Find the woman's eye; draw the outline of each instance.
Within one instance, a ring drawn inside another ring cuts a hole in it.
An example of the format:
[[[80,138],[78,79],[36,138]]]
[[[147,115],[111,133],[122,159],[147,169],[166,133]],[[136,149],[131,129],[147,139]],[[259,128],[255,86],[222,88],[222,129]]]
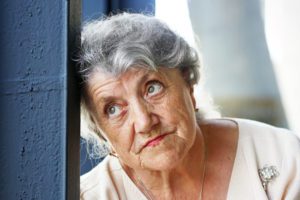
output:
[[[150,83],[148,86],[147,90],[147,94],[148,96],[152,96],[158,94],[162,89],[162,85],[158,82],[152,82],[154,83]]]
[[[118,116],[121,112],[121,107],[117,105],[113,105],[109,106],[106,110],[106,112],[109,117],[113,117]]]

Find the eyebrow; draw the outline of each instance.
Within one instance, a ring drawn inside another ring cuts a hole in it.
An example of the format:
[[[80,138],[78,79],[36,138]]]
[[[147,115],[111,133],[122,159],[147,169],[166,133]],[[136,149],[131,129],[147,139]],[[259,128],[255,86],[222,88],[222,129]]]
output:
[[[139,85],[144,82],[145,82],[145,79],[146,81],[149,77],[150,75],[151,74],[147,73],[138,81],[138,85]]]
[[[103,103],[107,103],[112,101],[116,98],[113,96],[108,96],[104,97],[99,97],[101,98],[97,101]]]
[[[98,95],[97,93],[96,98],[97,98],[95,103],[99,105],[100,104],[104,104],[104,105],[110,102],[111,102],[117,98],[116,96],[110,95],[104,96],[100,96],[98,99]]]

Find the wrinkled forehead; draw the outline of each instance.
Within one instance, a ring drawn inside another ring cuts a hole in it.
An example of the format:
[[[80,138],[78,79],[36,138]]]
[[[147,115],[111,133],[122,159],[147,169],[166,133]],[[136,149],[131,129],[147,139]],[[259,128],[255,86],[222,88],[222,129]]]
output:
[[[145,79],[155,76],[161,78],[161,79],[171,81],[171,80],[176,81],[182,78],[182,75],[179,69],[171,68],[159,68],[155,70],[139,67],[133,67],[128,69],[124,72],[120,73],[117,74],[106,71],[102,69],[95,70],[93,73],[91,73],[87,83],[88,90],[93,93],[96,88],[103,88],[109,85],[115,85],[113,86],[117,87],[120,85],[127,85],[129,82],[134,84],[137,85]],[[178,78],[174,78],[175,75]]]
[[[135,77],[140,75],[149,74],[156,74],[168,77],[173,73],[170,72],[176,72],[180,73],[180,70],[177,68],[162,67],[154,68],[154,69],[149,67],[139,66],[135,66],[128,68],[125,70],[116,72],[112,72],[108,71],[103,68],[97,68],[96,66],[90,74],[88,80],[89,83],[93,81],[96,77],[98,80],[102,79],[104,80],[113,78],[114,79],[123,79],[130,78],[131,76]]]
[[[118,72],[110,72],[102,68],[95,68],[91,73],[88,79],[88,84],[90,85],[94,83],[95,81],[100,82],[102,82],[112,80],[116,81],[119,80],[130,80],[130,78],[140,76],[146,74],[150,74],[156,72],[161,73],[157,70],[154,70],[146,68],[138,67],[131,67],[126,70]]]

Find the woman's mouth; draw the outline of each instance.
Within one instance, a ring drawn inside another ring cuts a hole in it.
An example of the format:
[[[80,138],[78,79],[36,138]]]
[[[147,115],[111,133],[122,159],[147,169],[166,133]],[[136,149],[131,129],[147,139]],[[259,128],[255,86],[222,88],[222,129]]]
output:
[[[165,137],[171,134],[175,133],[175,131],[169,131],[167,132],[166,132],[162,134],[160,134],[153,138],[151,138],[145,141],[139,146],[135,152],[137,154],[144,150],[145,148],[150,147],[154,147],[160,144]]]
[[[162,139],[163,141],[163,138],[168,134],[162,134],[164,135],[160,135],[156,137],[155,138],[148,141],[144,146],[145,147],[153,147],[159,144]]]

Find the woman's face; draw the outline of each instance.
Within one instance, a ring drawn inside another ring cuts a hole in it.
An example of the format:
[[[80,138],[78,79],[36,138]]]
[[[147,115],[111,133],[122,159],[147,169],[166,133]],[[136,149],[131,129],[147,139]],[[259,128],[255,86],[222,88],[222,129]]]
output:
[[[88,83],[88,91],[91,101],[91,105],[94,111],[94,118],[117,154],[122,163],[134,169],[166,170],[174,168],[185,156],[193,144],[196,136],[196,122],[194,108],[195,103],[192,89],[187,85],[178,69],[161,68],[157,71],[152,71],[142,68],[132,68],[118,76],[103,72],[98,71],[93,73]]]

